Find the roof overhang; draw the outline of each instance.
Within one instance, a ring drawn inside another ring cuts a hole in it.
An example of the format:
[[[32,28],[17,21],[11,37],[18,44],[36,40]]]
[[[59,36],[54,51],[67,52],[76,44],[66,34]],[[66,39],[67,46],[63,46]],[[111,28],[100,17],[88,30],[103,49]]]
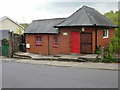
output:
[[[69,27],[98,27],[105,28],[103,27],[108,28],[118,28],[118,26],[117,25],[113,26],[109,26],[97,25],[72,25],[70,26],[54,26],[54,28],[58,28]]]
[[[26,36],[26,34],[31,35],[29,34],[33,35],[37,35],[39,34],[44,35],[42,34],[51,35],[58,35],[60,33],[24,33]]]

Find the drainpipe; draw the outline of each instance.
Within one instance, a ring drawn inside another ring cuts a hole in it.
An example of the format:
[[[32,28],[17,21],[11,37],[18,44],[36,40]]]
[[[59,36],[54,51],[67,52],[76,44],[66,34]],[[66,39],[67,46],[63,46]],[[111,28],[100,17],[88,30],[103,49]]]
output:
[[[50,46],[49,41],[49,33],[48,35],[48,55],[50,55],[50,47],[49,44]]]
[[[98,42],[97,37],[98,35],[97,34],[98,28],[95,29],[96,35],[96,47],[97,49]]]

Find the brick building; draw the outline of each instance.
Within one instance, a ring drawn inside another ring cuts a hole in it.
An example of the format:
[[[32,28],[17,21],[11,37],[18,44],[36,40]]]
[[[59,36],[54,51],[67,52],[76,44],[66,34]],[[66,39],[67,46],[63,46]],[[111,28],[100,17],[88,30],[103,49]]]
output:
[[[78,10],[77,11],[67,18],[46,19],[42,20],[34,20],[30,25],[25,32],[26,42],[26,51],[32,53],[36,53],[46,55],[64,54],[79,53],[94,53],[97,46],[100,46],[107,47],[109,42],[110,42],[111,38],[113,38],[115,34],[115,30],[114,30],[117,26],[110,21],[100,13],[91,7],[84,6]]]

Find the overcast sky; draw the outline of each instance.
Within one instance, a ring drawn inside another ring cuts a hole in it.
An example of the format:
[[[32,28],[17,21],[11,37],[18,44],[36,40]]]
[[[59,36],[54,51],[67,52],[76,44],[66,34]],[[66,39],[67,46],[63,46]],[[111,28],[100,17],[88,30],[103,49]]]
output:
[[[67,17],[69,16],[84,5],[95,8],[97,10],[103,14],[112,10],[115,11],[119,10],[118,9],[118,1],[120,0],[103,0],[100,2],[96,2],[96,0],[0,0],[0,17],[7,16],[14,20],[15,21],[21,23],[30,23],[33,21],[31,20],[41,19],[56,18],[60,18]]]

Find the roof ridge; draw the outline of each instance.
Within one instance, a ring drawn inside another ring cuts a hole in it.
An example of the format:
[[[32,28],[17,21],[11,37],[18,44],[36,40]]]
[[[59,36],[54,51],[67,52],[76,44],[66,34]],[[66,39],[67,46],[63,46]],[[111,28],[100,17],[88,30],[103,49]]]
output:
[[[51,20],[63,19],[67,19],[65,18],[51,18],[49,19],[44,19],[32,20],[35,21],[40,21]]]
[[[68,19],[73,16],[82,9],[84,10],[86,14],[87,14],[85,10],[85,8],[89,8],[94,9],[85,5],[82,6],[82,7],[77,10],[71,15],[67,18],[58,24],[58,25],[62,23]],[[93,24],[88,16],[87,16],[90,22]],[[55,27],[56,27],[56,26],[55,25]]]
[[[71,15],[67,18],[58,24],[58,25],[62,23],[71,17],[79,11],[84,7],[87,7],[85,6],[82,7],[77,10]],[[56,27],[56,26],[55,25],[55,27]]]
[[[96,10],[96,9],[90,7],[90,9],[92,9],[94,10],[105,18],[106,21],[109,23],[113,23],[110,20],[100,13],[99,11]],[[89,15],[94,19],[97,20],[89,13]],[[94,25],[95,23],[93,23]],[[89,18],[90,19],[90,18]],[[92,20],[91,20],[92,21]],[[94,21],[93,21],[94,22]],[[114,23],[113,24],[114,24]]]
[[[89,15],[94,19],[91,14],[87,13],[85,7],[84,9],[85,13],[86,13],[88,18],[92,25],[93,24],[94,25],[95,24],[94,21],[91,21],[93,20],[89,18]],[[92,7],[91,9],[93,9]]]
[[[115,24],[114,23],[110,21],[112,20],[110,20],[106,17],[103,15],[103,16],[107,21],[109,23]],[[98,10],[97,12],[100,14],[101,14]]]

